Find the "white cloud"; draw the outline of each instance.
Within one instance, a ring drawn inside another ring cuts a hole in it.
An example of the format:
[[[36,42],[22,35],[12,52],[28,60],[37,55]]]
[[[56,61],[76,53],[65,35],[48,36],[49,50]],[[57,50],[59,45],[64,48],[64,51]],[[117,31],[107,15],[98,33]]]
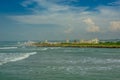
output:
[[[82,21],[85,22],[88,26],[87,31],[90,32],[99,32],[100,30],[99,26],[96,26],[95,22],[90,18],[88,18]]]
[[[105,17],[110,18],[113,17],[111,18],[115,17],[116,19],[116,16],[120,16],[119,12],[120,14],[120,6],[112,7],[114,6],[100,6],[96,8],[98,9],[100,13],[102,18]]]
[[[116,1],[108,4],[111,5],[120,5],[120,0]]]
[[[120,21],[112,21],[111,24],[110,29],[113,31],[120,31]]]
[[[28,0],[23,2],[20,4],[24,7],[28,7],[27,6],[32,4],[34,2],[32,0]]]
[[[64,33],[68,34],[72,33],[74,29],[72,25],[71,24],[67,24],[69,25],[65,28],[68,28],[64,30]]]
[[[68,6],[64,6],[52,5],[49,9],[49,11],[54,11],[52,12],[59,11],[64,11],[69,10],[69,7]]]
[[[69,28],[63,32],[67,33],[66,34],[72,33],[73,32],[73,28],[69,27],[71,28]]]
[[[98,26],[91,26],[87,28],[87,31],[90,32],[99,32],[100,30]]]
[[[24,1],[21,5],[24,7],[29,6],[29,4],[31,4],[35,2],[37,3],[36,7],[35,7],[32,9],[31,10],[35,13],[31,15],[29,15],[15,16],[11,16],[11,18],[17,21],[28,24],[55,24],[67,26],[70,23],[75,26],[75,25],[80,23],[81,19],[81,14],[85,9],[86,11],[87,7],[75,7],[67,5],[61,5],[56,3],[61,1],[70,2],[76,2],[79,0],[68,0],[70,1],[64,0],[28,0]],[[42,12],[40,8],[41,7],[45,8],[45,11],[44,9],[42,14],[41,12]]]
[[[67,3],[72,2],[76,2],[80,0],[68,0],[70,1],[66,0],[27,0],[22,3],[20,4],[24,7],[30,8],[26,6],[28,6],[33,3],[37,3],[35,7],[31,8],[30,9],[34,12],[36,13],[37,11],[38,13],[41,12],[41,8],[40,10],[41,7],[47,10],[45,11],[48,12],[60,12],[61,11],[67,12],[71,11],[69,12],[73,11],[72,12],[75,10],[78,11],[76,10],[80,11],[78,12],[86,10],[88,7],[75,7],[68,5],[62,5],[58,3],[61,2],[67,2],[65,3],[69,2]]]
[[[63,25],[67,25],[71,23],[72,24],[73,23],[77,23],[78,22],[77,19],[73,18],[77,16],[73,14],[71,14],[67,13],[69,14],[63,14],[53,13],[55,14],[41,15],[31,15],[17,16],[12,16],[11,18],[15,20],[23,23],[32,24],[54,24]]]
[[[92,19],[88,18],[82,21],[89,25],[95,25],[95,24]]]
[[[106,6],[100,6],[96,8],[96,11],[87,11],[85,10],[89,7],[75,7],[68,5],[63,5],[57,4],[57,1],[59,0],[26,0],[26,2],[24,2],[23,1],[22,6],[29,9],[29,7],[26,7],[33,3],[37,3],[37,4],[32,10],[34,14],[29,15],[11,16],[9,17],[12,19],[21,23],[26,24],[52,24],[59,25],[55,27],[59,27],[63,28],[61,32],[63,33],[63,32],[67,34],[70,33],[72,33],[74,31],[79,31],[78,33],[83,31],[86,32],[100,32],[102,31],[107,32],[109,29],[109,23],[112,21],[120,20],[119,15],[120,17],[120,11],[118,7]],[[116,24],[114,22],[110,24],[112,25],[112,26]],[[42,10],[41,10],[41,7],[46,9]],[[64,1],[68,1],[66,0],[61,0]],[[72,2],[73,0],[69,0]],[[79,1],[77,0],[75,0],[75,1]],[[68,25],[70,24],[71,26]]]

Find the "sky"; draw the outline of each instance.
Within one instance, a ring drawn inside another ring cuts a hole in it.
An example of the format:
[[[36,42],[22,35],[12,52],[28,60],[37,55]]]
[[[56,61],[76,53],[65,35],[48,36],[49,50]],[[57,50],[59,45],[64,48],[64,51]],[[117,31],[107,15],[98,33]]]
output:
[[[60,40],[73,39],[71,40],[78,39],[91,39],[95,38],[102,39],[120,39],[120,0],[0,0],[0,41],[5,41],[12,40],[10,41],[23,40]]]

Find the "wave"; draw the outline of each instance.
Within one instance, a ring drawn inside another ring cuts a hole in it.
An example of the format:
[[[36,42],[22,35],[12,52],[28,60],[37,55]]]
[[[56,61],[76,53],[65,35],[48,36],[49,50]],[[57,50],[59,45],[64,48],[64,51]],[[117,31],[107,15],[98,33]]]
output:
[[[19,47],[17,47],[0,47],[0,49],[15,49]]]
[[[9,61],[13,62],[25,59],[32,55],[36,54],[38,52],[30,52],[32,53],[27,53],[19,57],[17,57],[13,59],[12,59]]]
[[[37,54],[37,52],[30,52],[30,53],[0,53],[0,54],[3,54],[4,56],[3,57],[5,57],[6,56],[7,57],[1,60],[0,60],[0,65],[6,64],[4,64],[9,62],[16,62],[16,61],[19,61],[28,58],[29,56]],[[7,54],[5,55],[5,54]],[[8,55],[9,54],[9,55]],[[7,56],[6,55],[7,55]]]
[[[49,49],[58,49],[62,47],[44,47],[46,48],[42,48],[39,50],[45,51]]]
[[[71,50],[64,50],[64,52],[74,52]]]
[[[60,49],[62,47],[50,47],[50,49]]]
[[[47,48],[43,48],[40,50],[44,50],[42,51],[49,49]]]

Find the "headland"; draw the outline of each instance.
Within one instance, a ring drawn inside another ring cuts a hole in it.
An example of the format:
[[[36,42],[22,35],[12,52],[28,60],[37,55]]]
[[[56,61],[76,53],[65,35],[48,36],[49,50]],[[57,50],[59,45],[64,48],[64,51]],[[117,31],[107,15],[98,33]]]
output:
[[[73,47],[86,48],[120,48],[120,41],[115,42],[101,41],[97,40],[99,39],[94,39],[90,40],[85,40],[75,41],[77,40],[71,41],[67,40],[63,42],[58,41],[60,42],[50,42],[46,40],[43,42],[36,42],[32,43],[32,46],[41,47]]]

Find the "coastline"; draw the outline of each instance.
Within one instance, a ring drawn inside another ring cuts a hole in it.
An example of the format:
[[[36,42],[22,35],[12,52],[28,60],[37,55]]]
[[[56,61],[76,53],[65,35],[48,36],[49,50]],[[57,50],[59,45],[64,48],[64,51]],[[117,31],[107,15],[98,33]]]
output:
[[[118,44],[99,44],[101,43],[97,44],[87,44],[73,43],[58,43],[54,44],[42,43],[35,43],[33,44],[32,45],[32,46],[41,47],[72,47],[85,48],[120,48],[120,45]]]

